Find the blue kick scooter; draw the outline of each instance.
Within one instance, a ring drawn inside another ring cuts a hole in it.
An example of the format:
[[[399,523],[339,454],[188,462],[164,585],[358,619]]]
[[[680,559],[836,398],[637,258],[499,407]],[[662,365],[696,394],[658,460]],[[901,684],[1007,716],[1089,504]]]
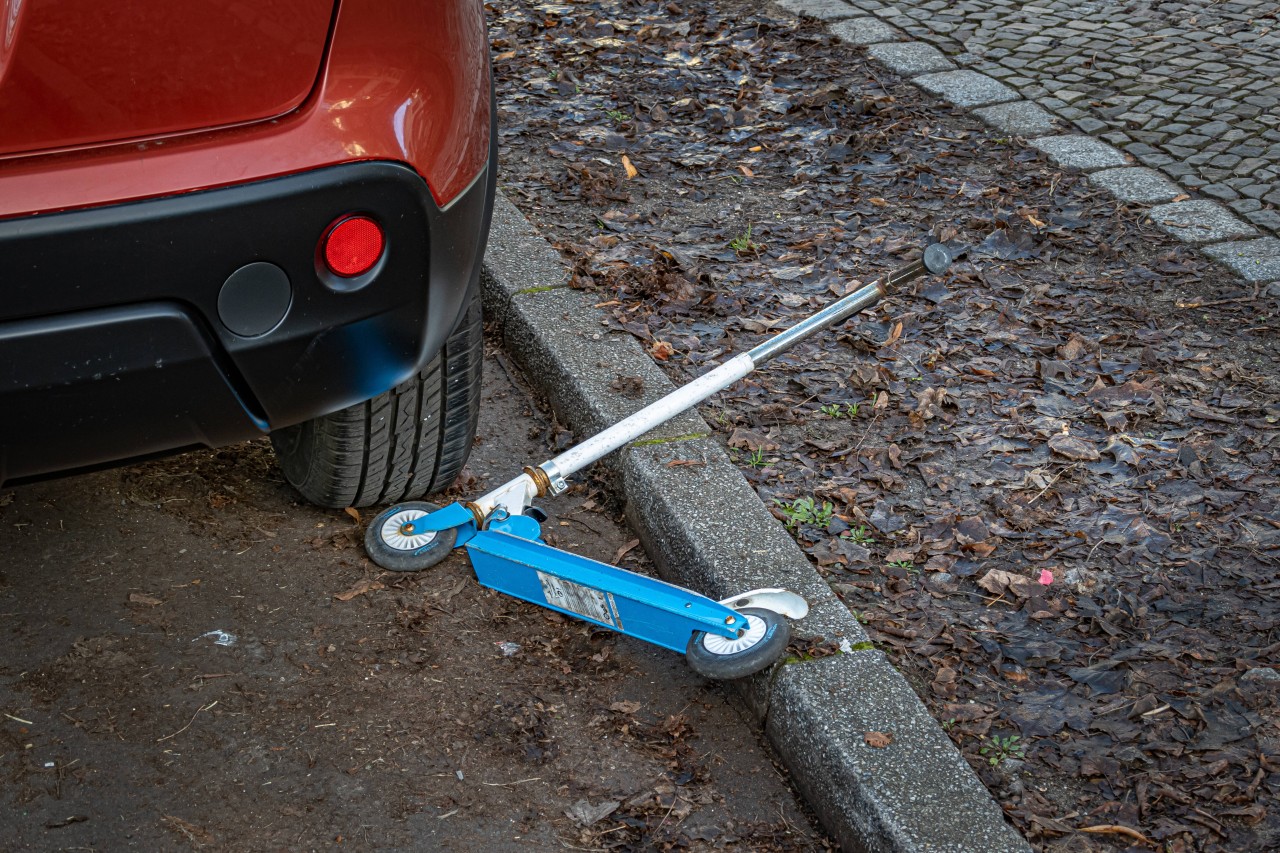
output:
[[[387,508],[369,523],[364,540],[369,557],[380,567],[394,571],[419,571],[439,563],[453,548],[465,548],[480,584],[564,614],[685,654],[690,667],[713,680],[741,678],[768,667],[784,654],[791,633],[786,619],[799,620],[809,612],[803,597],[780,588],[757,589],[718,602],[687,589],[545,545],[539,524],[547,518],[533,503],[536,498],[565,492],[568,477],[742,378],[789,347],[876,304],[893,289],[924,274],[942,274],[952,262],[952,252],[942,244],[928,245],[921,259],[855,291],[778,335],[735,357],[603,431],[470,502],[457,502],[441,508],[427,502],[405,502]]]

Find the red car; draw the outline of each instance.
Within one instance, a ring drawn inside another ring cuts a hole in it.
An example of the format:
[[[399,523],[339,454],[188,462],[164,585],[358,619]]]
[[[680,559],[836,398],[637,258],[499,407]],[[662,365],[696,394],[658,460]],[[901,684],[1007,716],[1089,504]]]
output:
[[[478,280],[495,190],[497,144],[482,0],[59,0],[0,0],[0,483],[14,483],[197,447],[222,446],[269,433],[287,479],[309,500],[327,506],[363,506],[413,498],[448,485],[467,458],[476,425],[481,364]]]

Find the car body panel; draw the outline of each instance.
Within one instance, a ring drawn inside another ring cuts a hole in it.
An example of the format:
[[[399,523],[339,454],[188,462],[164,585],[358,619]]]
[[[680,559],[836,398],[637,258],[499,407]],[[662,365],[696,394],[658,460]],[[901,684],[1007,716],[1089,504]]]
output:
[[[0,80],[0,115],[6,117],[0,135],[0,155],[66,148],[244,123],[284,115],[299,106],[315,87],[335,9],[332,0],[182,0],[57,1],[0,0],[0,23],[4,23],[4,73]]]
[[[288,115],[224,129],[179,133],[138,141],[0,159],[0,218],[61,211],[212,188],[291,174],[328,165],[363,160],[399,161],[415,169],[426,181],[437,204],[445,206],[471,184],[487,160],[490,119],[490,85],[487,58],[488,48],[481,0],[462,0],[452,3],[411,0],[341,0],[326,62],[310,95]]]

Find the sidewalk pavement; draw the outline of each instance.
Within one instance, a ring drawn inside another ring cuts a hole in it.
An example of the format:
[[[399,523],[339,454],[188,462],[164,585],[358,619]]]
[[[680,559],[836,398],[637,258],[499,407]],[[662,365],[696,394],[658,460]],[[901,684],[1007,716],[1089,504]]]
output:
[[[1280,100],[1280,5],[1272,0],[1185,0],[1181,2],[1134,1],[1122,6],[1100,0],[1047,0],[1038,4],[1004,0],[932,0],[919,4],[897,4],[883,0],[778,0],[788,11],[831,22],[831,32],[849,43],[867,47],[870,57],[930,92],[974,113],[998,132],[1024,137],[1061,166],[1091,172],[1090,180],[1125,203],[1154,205],[1148,213],[1155,224],[1257,284],[1280,280]]]

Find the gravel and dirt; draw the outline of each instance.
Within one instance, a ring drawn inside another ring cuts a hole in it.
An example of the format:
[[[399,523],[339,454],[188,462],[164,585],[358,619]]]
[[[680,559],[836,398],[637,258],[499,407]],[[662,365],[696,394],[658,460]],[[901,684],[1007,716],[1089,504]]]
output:
[[[356,849],[365,850],[825,850],[831,845],[793,793],[730,691],[694,676],[678,655],[592,628],[479,587],[461,553],[421,576],[381,573],[363,556],[361,518],[301,505],[273,465],[269,444],[260,442],[0,492],[0,850]],[[479,439],[458,490],[473,495],[569,440],[512,379],[501,353],[490,352]],[[644,571],[651,568],[600,484],[586,481],[549,505],[553,541],[576,552]]]
[[[503,189],[573,265],[576,280],[681,383],[913,256],[928,238],[972,247],[963,264],[786,356],[707,403],[701,413],[738,459],[744,473],[927,703],[1017,827],[1040,850],[1240,851],[1280,848],[1280,581],[1280,320],[1275,297],[1242,283],[1156,230],[1140,206],[1124,206],[1019,144],[909,87],[812,23],[740,0],[516,2],[490,8],[500,111]]]

